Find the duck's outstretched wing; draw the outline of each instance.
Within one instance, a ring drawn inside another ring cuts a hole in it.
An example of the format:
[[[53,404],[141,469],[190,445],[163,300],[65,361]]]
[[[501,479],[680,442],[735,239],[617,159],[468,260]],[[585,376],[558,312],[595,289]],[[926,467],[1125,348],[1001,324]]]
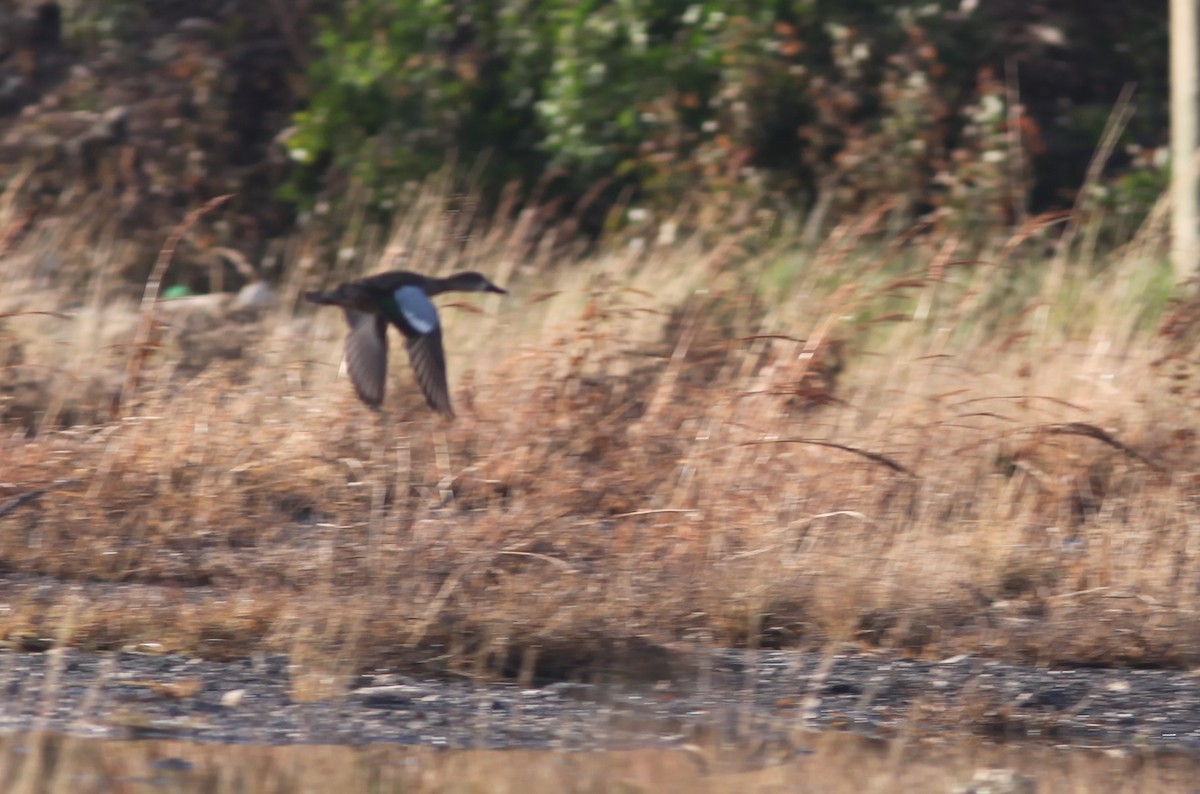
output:
[[[430,407],[448,417],[454,417],[448,390],[445,360],[440,327],[436,327],[427,333],[414,335],[406,335],[406,345],[416,380]]]
[[[351,329],[345,343],[345,361],[351,380],[360,399],[370,407],[377,408],[382,402],[385,390],[387,367],[387,320],[381,316],[368,314],[347,309],[345,315]]]
[[[423,287],[406,284],[395,289],[393,293],[394,312],[393,320],[406,339],[406,345],[416,380],[430,407],[449,417],[453,417],[447,382],[446,369],[441,327],[436,308]]]

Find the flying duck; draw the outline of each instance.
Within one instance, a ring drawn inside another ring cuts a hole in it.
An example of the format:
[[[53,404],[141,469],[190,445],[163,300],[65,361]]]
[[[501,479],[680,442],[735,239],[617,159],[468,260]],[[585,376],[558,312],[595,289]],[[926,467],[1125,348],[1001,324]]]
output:
[[[429,406],[448,417],[454,416],[449,395],[440,321],[432,297],[450,291],[508,293],[477,272],[460,272],[444,278],[431,277],[408,271],[392,271],[341,284],[331,291],[307,291],[304,298],[316,304],[341,306],[351,329],[345,344],[345,361],[358,397],[371,408],[378,408],[384,397],[387,366],[387,328],[389,321],[404,335],[409,358],[418,384]]]

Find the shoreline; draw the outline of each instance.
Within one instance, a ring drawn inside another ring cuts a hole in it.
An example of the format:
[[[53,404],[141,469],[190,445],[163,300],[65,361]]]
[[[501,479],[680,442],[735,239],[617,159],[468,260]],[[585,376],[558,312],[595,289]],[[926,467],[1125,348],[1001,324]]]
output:
[[[419,680],[389,670],[350,678],[344,694],[320,699],[297,696],[290,658],[277,654],[230,662],[205,661],[184,656],[66,651],[43,653],[0,652],[0,683],[6,695],[0,709],[0,730],[10,733],[44,731],[99,738],[167,738],[219,743],[359,745],[389,743],[455,748],[616,749],[675,746],[712,739],[786,744],[796,731],[842,730],[877,738],[949,735],[1110,748],[1141,747],[1200,756],[1200,679],[1189,671],[1086,668],[1046,670],[960,655],[937,663],[866,653],[826,654],[786,651],[715,651],[704,661],[702,678],[640,686],[558,683],[533,688],[492,681]]]

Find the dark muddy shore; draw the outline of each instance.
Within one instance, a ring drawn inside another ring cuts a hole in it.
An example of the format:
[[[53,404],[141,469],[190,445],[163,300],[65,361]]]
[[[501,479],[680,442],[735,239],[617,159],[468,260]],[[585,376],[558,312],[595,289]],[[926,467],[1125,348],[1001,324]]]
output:
[[[1200,754],[1200,677],[1184,671],[1093,669],[1055,670],[1016,666],[966,656],[932,663],[861,654],[829,656],[781,651],[718,651],[697,680],[621,688],[559,683],[532,689],[500,683],[414,679],[386,672],[356,677],[345,697],[303,703],[294,699],[289,658],[274,655],[225,664],[177,656],[65,651],[60,654],[0,653],[0,730],[12,732],[36,729],[99,737],[181,738],[215,742],[355,744],[398,743],[453,747],[592,748],[668,746],[707,738],[781,740],[797,728],[847,730],[883,738],[903,732],[1045,741],[1088,746],[1138,746]]]

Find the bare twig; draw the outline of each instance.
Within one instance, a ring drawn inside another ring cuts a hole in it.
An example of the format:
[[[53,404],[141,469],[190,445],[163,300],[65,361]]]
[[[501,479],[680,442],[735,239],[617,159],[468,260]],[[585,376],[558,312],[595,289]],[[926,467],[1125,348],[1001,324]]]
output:
[[[1061,262],[1068,256],[1079,231],[1084,212],[1093,203],[1091,199],[1093,186],[1097,184],[1133,112],[1132,99],[1136,84],[1127,83],[1116,101],[1107,121],[1098,146],[1089,163],[1083,184],[1077,194],[1071,214],[1072,218],[1060,240],[1056,258]]]
[[[1106,444],[1128,456],[1142,463],[1155,472],[1161,472],[1166,471],[1163,467],[1117,439],[1107,432],[1092,424],[1077,422],[1049,425],[1039,428],[1047,433],[1077,435],[1092,438]]]
[[[916,478],[916,474],[905,466],[884,455],[835,442],[810,439],[794,439],[788,438],[746,442],[736,446],[755,446],[769,444],[793,444],[810,445],[836,449],[858,455],[867,459],[881,464],[897,472]]]
[[[121,389],[114,401],[112,415],[118,419],[122,408],[130,397],[136,392],[142,367],[154,347],[152,340],[157,300],[162,280],[179,243],[199,218],[228,201],[235,194],[227,194],[214,198],[190,212],[168,237],[160,251],[153,269],[146,283],[140,306],[140,319],[136,330]]]
[[[1022,138],[1022,118],[1024,111],[1020,103],[1017,61],[1009,57],[1005,65],[1007,118],[1007,140],[1009,152],[1008,161],[1010,168],[1010,193],[1014,221],[1019,226],[1024,226],[1027,219],[1026,196],[1026,186],[1024,174],[1024,148]]]
[[[0,505],[0,519],[21,507],[38,499],[47,493],[73,484],[78,481],[73,479],[60,481],[48,486],[41,487],[16,496],[9,499]]]

